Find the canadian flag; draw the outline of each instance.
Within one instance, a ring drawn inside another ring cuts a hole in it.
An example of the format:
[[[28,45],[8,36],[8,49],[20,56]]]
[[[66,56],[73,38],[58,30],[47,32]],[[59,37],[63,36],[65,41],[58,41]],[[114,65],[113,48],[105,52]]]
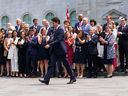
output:
[[[67,5],[66,12],[66,20],[70,20],[69,11],[69,10]]]

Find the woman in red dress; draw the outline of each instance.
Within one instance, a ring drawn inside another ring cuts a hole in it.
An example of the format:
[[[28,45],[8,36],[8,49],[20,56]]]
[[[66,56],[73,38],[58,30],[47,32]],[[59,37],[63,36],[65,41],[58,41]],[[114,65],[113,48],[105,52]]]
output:
[[[65,37],[65,42],[67,50],[67,56],[66,54],[68,62],[72,68],[73,65],[73,61],[74,55],[73,47],[74,41],[73,34],[69,33],[71,32],[66,32],[65,35],[66,39]],[[67,75],[67,72],[65,70],[65,74],[64,77],[68,76]]]

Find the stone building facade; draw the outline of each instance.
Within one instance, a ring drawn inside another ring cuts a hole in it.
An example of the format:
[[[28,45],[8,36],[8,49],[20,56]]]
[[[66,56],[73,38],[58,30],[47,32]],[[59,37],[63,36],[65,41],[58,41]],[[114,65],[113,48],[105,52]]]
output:
[[[77,14],[81,13],[85,14],[83,15],[86,16],[90,18],[90,19],[94,19],[98,22],[100,23],[104,23],[105,22],[105,18],[107,15],[111,15],[112,16],[114,21],[117,22],[118,22],[118,18],[121,16],[127,17],[128,15],[128,0],[77,0],[76,3],[76,10]]]
[[[41,24],[43,18],[49,19],[49,20],[55,16],[59,17],[61,19],[61,23],[63,23],[64,18],[65,20],[66,14],[66,8],[68,5],[72,5],[70,6],[69,7],[70,14],[72,17],[72,21],[74,20],[76,16],[75,17],[76,9],[76,0],[0,0],[0,27],[6,27],[6,23],[9,22],[11,22],[14,26],[15,24],[15,22],[16,18],[20,18],[25,22],[30,24],[31,26],[32,22],[33,17],[34,18],[38,18],[39,20],[39,24]]]
[[[71,20],[71,24],[72,22],[73,26],[76,21],[76,18],[78,14],[82,13],[85,16],[91,18],[89,19],[94,19],[99,23],[104,23],[106,15],[112,15],[113,19],[118,22],[118,18],[121,16],[127,17],[128,15],[128,0],[0,0],[0,27],[6,27],[7,22],[11,22],[14,26],[16,18],[21,18],[23,21],[32,25],[32,19],[34,18],[38,18],[39,20],[39,24],[41,24],[42,19],[45,18],[49,20],[55,16],[59,17],[61,20],[61,22],[62,24],[66,16],[66,9],[68,5]]]

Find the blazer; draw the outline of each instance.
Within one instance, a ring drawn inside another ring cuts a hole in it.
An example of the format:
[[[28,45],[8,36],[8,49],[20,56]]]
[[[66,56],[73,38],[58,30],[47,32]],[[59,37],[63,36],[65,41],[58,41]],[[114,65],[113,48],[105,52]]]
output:
[[[90,31],[91,25],[89,24],[85,25],[84,23],[82,26],[82,29],[85,34],[89,34],[89,29]]]
[[[16,32],[20,32],[21,28],[21,26],[18,30],[18,25],[16,26],[15,27]]]
[[[43,27],[39,25],[38,24],[36,28],[38,33],[39,33],[41,28]],[[35,25],[34,25],[29,28],[31,29],[35,28]]]
[[[36,56],[37,54],[37,49],[38,41],[38,37],[37,36],[33,36],[30,41],[27,42],[27,53],[31,53],[28,55]]]
[[[78,28],[82,27],[83,26],[83,22],[80,26],[80,22],[77,22],[74,27],[74,28],[77,34],[78,30]]]
[[[98,41],[98,37],[99,36],[95,35],[93,36],[92,36],[90,41],[88,41],[88,46],[89,44],[88,49],[88,54],[95,55],[99,54],[98,53],[97,45]]]
[[[21,45],[17,45],[19,55],[21,53],[22,54],[26,54],[27,46],[27,45],[26,41],[21,38],[17,41],[23,43]]]
[[[58,29],[54,30],[54,31],[53,35],[50,36],[50,38],[53,38],[49,40],[49,44],[51,48],[50,50],[50,54],[54,53],[55,54],[60,55],[68,53],[67,52],[66,46],[64,40],[64,29],[62,27],[58,27]]]
[[[103,31],[105,31],[107,24],[106,22],[103,26]]]
[[[128,46],[128,25],[126,25],[122,30],[122,26],[119,26],[118,28],[118,32],[122,32],[122,33],[119,37],[118,35],[119,39],[119,42],[118,43],[122,45],[123,44],[127,44]]]
[[[54,32],[54,27],[51,27],[48,29],[47,36],[51,36]]]

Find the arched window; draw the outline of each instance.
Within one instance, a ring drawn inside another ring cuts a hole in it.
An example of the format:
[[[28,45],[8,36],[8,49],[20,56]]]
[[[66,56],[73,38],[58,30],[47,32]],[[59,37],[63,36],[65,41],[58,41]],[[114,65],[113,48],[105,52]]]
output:
[[[46,14],[45,19],[47,19],[49,22],[51,26],[51,19],[53,19],[55,17],[53,13],[49,12],[51,13],[47,13],[47,16]]]
[[[71,25],[74,26],[76,22],[76,11],[72,11],[70,14]]]
[[[118,22],[119,24],[119,17],[127,17],[127,15],[117,10],[113,9],[107,12],[107,13],[102,16],[103,20],[102,23],[105,24],[106,22],[106,16],[108,16],[108,15],[112,16],[112,19],[114,22]]]
[[[7,24],[9,21],[9,17],[7,16],[3,16],[1,20],[1,27],[3,28],[7,28]]]
[[[30,15],[29,14],[25,14],[23,17],[23,22],[27,23],[27,24],[31,25],[32,21],[32,19]]]

